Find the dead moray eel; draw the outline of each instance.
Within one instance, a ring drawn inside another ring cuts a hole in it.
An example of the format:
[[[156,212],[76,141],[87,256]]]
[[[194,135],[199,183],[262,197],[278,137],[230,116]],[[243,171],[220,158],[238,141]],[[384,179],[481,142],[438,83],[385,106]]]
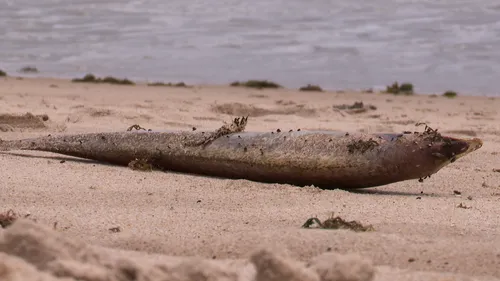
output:
[[[467,140],[443,136],[431,129],[421,132],[394,134],[379,133],[371,134],[328,131],[238,132],[220,136],[202,145],[192,145],[207,139],[207,133],[192,131],[145,131],[96,133],[60,136],[51,136],[20,140],[0,141],[0,150],[34,150],[50,152],[126,166],[133,160],[145,159],[157,169],[232,179],[245,179],[258,182],[290,184],[300,186],[313,185],[321,188],[330,189],[338,188],[347,189],[368,188],[413,179],[421,180],[437,172],[443,167],[482,147],[482,141],[476,138]]]

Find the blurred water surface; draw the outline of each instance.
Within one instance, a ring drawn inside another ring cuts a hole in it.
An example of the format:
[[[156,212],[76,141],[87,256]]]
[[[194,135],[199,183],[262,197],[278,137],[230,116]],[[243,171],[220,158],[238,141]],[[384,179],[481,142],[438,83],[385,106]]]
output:
[[[451,89],[464,93],[480,95],[499,95],[495,82],[500,78],[500,2],[491,0],[343,0],[202,0],[137,0],[133,1],[85,0],[0,0],[0,68],[12,73],[27,65],[34,65],[41,71],[39,75],[72,78],[91,72],[97,75],[111,75],[139,80],[174,82],[181,80],[190,83],[228,83],[235,80],[258,79],[269,79],[289,87],[298,87],[308,83],[318,84],[327,89],[382,87],[396,80],[413,82],[419,92],[439,92]]]

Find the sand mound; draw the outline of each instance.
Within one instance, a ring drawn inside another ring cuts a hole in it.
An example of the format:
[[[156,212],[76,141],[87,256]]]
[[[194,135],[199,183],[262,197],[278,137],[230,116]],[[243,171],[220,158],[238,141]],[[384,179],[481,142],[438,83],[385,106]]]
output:
[[[16,129],[14,128],[29,129],[37,129],[46,128],[44,121],[46,121],[50,118],[46,114],[40,115],[34,115],[29,112],[23,115],[5,114],[0,114],[0,124],[2,128],[10,128]],[[13,129],[9,129],[10,132]]]
[[[236,280],[240,281],[249,280],[333,280],[358,281],[373,280],[375,271],[371,263],[356,256],[349,256],[327,253],[314,258],[306,264],[291,259],[286,254],[268,249],[255,251],[247,260],[214,260],[195,257],[149,256],[144,253],[126,253],[122,251],[86,244],[80,241],[66,237],[61,233],[27,219],[19,219],[0,233],[0,280],[8,281],[35,280],[79,280],[92,281],[159,280]]]
[[[297,105],[283,106],[271,108],[266,108],[258,107],[254,105],[249,105],[241,103],[225,103],[221,104],[212,106],[212,111],[216,113],[222,114],[226,114],[234,116],[242,116],[259,117],[269,115],[296,115],[308,117],[317,115],[316,109],[307,108],[303,105]]]

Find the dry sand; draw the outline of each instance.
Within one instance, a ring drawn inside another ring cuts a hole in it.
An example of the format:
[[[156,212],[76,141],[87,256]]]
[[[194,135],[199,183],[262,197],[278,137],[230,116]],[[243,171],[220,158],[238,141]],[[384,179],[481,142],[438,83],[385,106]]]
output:
[[[479,151],[460,159],[423,182],[409,181],[354,192],[221,179],[158,171],[144,172],[43,152],[0,152],[0,213],[12,209],[22,216],[29,216],[0,231],[0,280],[323,280],[499,280],[500,276],[500,172],[493,171],[500,168],[500,99],[481,97],[458,97],[453,99],[420,95],[408,96],[346,92],[300,92],[293,90],[261,90],[205,85],[188,88],[81,84],[57,79],[18,79],[10,77],[0,80],[0,139],[15,139],[44,135],[105,131],[123,131],[133,123],[152,129],[214,129],[237,115],[251,114],[247,130],[325,129],[374,132],[392,132],[413,131],[415,122],[424,122],[446,134],[464,137],[477,136],[485,142]],[[347,230],[302,229],[302,224],[310,217],[328,218],[333,212],[345,219],[373,225],[375,232],[355,232]],[[358,113],[332,107],[362,101],[377,108]],[[31,113],[24,123],[6,114],[21,114]],[[47,114],[50,120],[39,122],[37,115]]]

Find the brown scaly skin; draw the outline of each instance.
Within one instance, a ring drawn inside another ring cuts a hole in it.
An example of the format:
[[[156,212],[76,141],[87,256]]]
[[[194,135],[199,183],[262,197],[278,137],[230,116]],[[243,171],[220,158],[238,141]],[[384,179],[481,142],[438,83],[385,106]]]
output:
[[[422,133],[396,134],[370,134],[327,131],[253,132],[243,132],[231,133],[206,142],[207,133],[198,132],[174,131],[161,132],[147,131],[85,134],[62,136],[51,136],[38,138],[0,142],[0,150],[35,150],[51,152],[126,166],[134,159],[143,159],[160,169],[232,179],[246,179],[254,181],[272,183],[286,183],[300,186],[311,185],[329,189],[336,188],[353,189],[379,186],[411,179],[423,179],[435,173],[445,166],[481,147],[483,142],[477,138],[468,140],[445,137],[432,130],[427,130]]]

